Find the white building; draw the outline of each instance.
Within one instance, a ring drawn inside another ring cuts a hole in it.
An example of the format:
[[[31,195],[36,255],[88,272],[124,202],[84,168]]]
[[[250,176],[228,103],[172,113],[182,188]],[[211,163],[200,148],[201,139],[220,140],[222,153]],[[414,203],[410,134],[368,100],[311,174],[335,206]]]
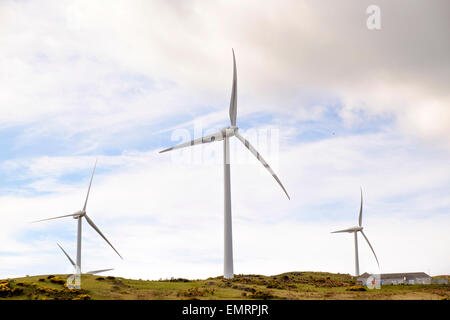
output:
[[[416,284],[432,284],[432,277],[427,274],[423,272],[415,272],[413,273],[393,273],[381,274],[380,283],[382,285],[392,285],[405,284],[409,285]],[[372,275],[367,272],[358,277],[357,281],[363,285],[370,285],[367,280],[372,281],[368,278]]]

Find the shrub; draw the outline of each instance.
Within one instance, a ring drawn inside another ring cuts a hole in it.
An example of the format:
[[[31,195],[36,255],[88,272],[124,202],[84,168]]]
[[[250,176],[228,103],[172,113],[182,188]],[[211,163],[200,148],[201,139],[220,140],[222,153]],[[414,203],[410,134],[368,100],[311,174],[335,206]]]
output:
[[[186,290],[183,294],[183,295],[187,297],[196,296],[203,296],[203,292],[196,287],[192,288],[190,288]]]
[[[48,299],[57,300],[71,300],[80,296],[81,296],[78,300],[87,300],[91,297],[83,297],[87,293],[85,290],[77,289],[69,289],[64,287],[62,289],[37,286],[34,290],[35,297],[41,299],[50,300]]]
[[[37,287],[36,290],[39,294],[40,293],[48,295],[55,294],[59,292],[59,291],[60,290],[51,288],[45,287]]]
[[[190,282],[190,280],[182,278],[175,278],[171,277],[173,278],[169,279],[169,282]]]
[[[233,289],[245,291],[247,292],[254,291],[255,289],[241,285],[237,285],[232,287],[235,288]]]
[[[224,278],[221,282],[220,286],[223,287],[230,287],[232,286],[232,282],[230,280],[226,280]]]
[[[30,286],[30,284],[26,282],[19,282],[18,281],[17,286],[26,287]]]
[[[11,286],[10,282],[6,280],[2,280],[1,282],[0,280],[0,297],[17,296],[21,295],[23,293],[23,289],[21,288],[11,288]]]
[[[50,281],[51,283],[60,284],[64,285],[66,282],[65,280],[58,276],[55,276],[51,278]]]
[[[261,299],[266,300],[274,297],[273,296],[270,291],[256,290],[247,295],[249,296],[247,297],[254,299]]]
[[[21,288],[15,288],[11,289],[11,295],[14,296],[18,296],[22,295],[24,290]]]
[[[346,291],[367,291],[367,289],[363,286],[351,286],[347,288]]]
[[[190,288],[183,292],[182,293],[183,296],[188,297],[203,296],[209,294],[214,295],[214,289],[208,290],[210,289],[200,289],[197,287],[192,287],[194,288]]]
[[[45,278],[41,278],[37,281],[41,282],[45,282]]]
[[[1,282],[0,285],[0,297],[6,297],[10,295],[11,294],[11,290],[10,283],[6,281],[7,282]]]
[[[266,286],[267,288],[280,289],[285,289],[285,284],[278,282],[280,281],[273,280],[271,281],[269,281]]]
[[[103,277],[98,277],[95,279],[101,281],[104,280],[106,279]]]
[[[90,295],[86,294],[80,294],[75,297],[71,299],[73,300],[90,300],[92,299]]]

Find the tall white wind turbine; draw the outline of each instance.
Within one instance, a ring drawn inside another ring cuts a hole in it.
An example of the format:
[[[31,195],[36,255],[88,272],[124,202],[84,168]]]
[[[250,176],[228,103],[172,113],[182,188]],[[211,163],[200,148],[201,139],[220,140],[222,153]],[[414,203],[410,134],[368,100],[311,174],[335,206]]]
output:
[[[360,275],[359,266],[358,245],[357,233],[360,232],[363,236],[367,242],[374,255],[377,262],[379,268],[379,263],[377,257],[373,248],[364,232],[363,233],[362,220],[363,203],[362,188],[361,190],[361,200],[359,218],[358,222],[358,226],[342,230],[331,232],[332,233],[353,233],[354,235],[355,253],[355,275],[358,276]]]
[[[231,126],[226,127],[213,134],[209,135],[160,151],[161,153],[190,146],[224,140],[223,142],[224,176],[224,278],[230,279],[234,277],[233,264],[232,229],[231,200],[230,169],[230,161],[229,138],[236,136],[244,145],[263,165],[271,174],[283,190],[289,199],[290,198],[286,190],[277,176],[255,148],[244,138],[239,133],[236,125],[237,111],[237,85],[236,62],[233,49],[233,76],[231,98],[229,110],[229,115]]]
[[[86,212],[87,204],[92,183],[93,177],[95,172],[97,161],[96,161],[92,173],[90,181],[86,198],[84,204],[83,209],[72,214],[66,215],[35,221],[33,222],[38,222],[56,219],[67,217],[72,217],[78,221],[77,240],[77,251],[76,261],[75,263],[59,244],[58,245],[74,267],[78,269],[81,273],[81,251],[82,229],[82,218],[85,218],[89,225],[109,244],[119,257],[123,259],[122,257],[109,241],[89,217]],[[106,269],[93,271],[87,272],[92,274],[111,270],[113,269]]]

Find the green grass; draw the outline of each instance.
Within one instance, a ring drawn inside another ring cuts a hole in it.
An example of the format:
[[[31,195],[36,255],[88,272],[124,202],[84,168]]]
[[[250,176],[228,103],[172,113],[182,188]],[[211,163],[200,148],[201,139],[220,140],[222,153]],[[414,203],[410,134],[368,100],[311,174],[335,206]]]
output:
[[[226,280],[221,277],[211,278],[203,280],[170,279],[157,281],[135,280],[116,277],[105,277],[83,274],[81,278],[81,290],[68,290],[63,284],[51,283],[50,279],[45,275],[11,279],[0,281],[0,290],[3,281],[3,293],[0,291],[0,300],[5,299],[100,299],[104,300],[153,299],[163,300],[184,299],[316,299],[439,299],[447,299],[450,295],[450,285],[400,285],[396,286],[386,285],[379,290],[349,291],[356,283],[356,278],[346,274],[335,274],[323,272],[289,272],[273,276],[249,275],[237,275],[231,280]],[[69,275],[57,275],[65,280]],[[355,290],[362,289],[357,286]]]

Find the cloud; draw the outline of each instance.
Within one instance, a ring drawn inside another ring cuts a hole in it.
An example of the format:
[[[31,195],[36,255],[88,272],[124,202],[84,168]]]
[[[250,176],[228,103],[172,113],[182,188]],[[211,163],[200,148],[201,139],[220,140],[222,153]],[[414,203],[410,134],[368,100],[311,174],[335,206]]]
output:
[[[45,131],[55,127],[66,134],[103,129],[110,134],[141,123],[151,123],[173,114],[196,113],[207,105],[210,110],[221,110],[228,104],[231,73],[230,47],[235,47],[238,59],[239,91],[239,114],[258,111],[302,117],[304,108],[340,100],[342,107],[339,115],[351,125],[356,121],[361,110],[372,116],[386,115],[396,118],[400,131],[448,146],[450,111],[446,80],[450,70],[448,59],[449,46],[445,36],[450,24],[444,14],[448,8],[447,1],[436,1],[426,5],[419,1],[381,1],[382,27],[381,31],[370,31],[365,27],[366,7],[371,3],[364,1],[333,2],[289,1],[282,5],[261,1],[244,4],[234,1],[215,3],[193,1],[188,4],[161,1],[109,2],[68,1],[50,2],[44,4],[4,2],[1,9],[13,18],[3,20],[2,79],[1,105],[10,106],[0,114],[3,123],[48,121]],[[422,23],[410,23],[419,19]]]

